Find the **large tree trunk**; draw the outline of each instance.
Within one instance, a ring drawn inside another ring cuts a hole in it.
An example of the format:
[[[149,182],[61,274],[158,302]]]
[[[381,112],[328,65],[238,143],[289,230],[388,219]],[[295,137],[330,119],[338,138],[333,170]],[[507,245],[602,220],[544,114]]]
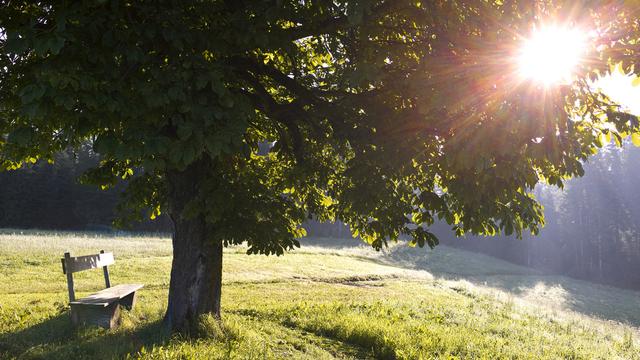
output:
[[[211,225],[206,224],[203,215],[194,215],[185,213],[188,204],[192,201],[199,201],[199,184],[207,175],[208,161],[199,160],[183,171],[167,173],[167,178],[169,189],[169,212],[174,224],[173,245],[173,257],[167,310],[164,321],[171,330],[182,332],[190,332],[195,329],[199,316],[203,314],[211,314],[220,318],[222,263],[223,246],[221,241],[213,241],[210,236]]]

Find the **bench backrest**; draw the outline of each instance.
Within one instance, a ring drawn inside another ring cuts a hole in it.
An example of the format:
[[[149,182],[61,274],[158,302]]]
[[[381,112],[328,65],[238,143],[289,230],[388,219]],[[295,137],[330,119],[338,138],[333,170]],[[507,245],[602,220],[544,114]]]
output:
[[[65,253],[65,258],[62,258],[63,269],[63,273],[67,274],[67,271],[73,273],[86,270],[93,269],[100,267],[112,265],[114,262],[114,258],[112,253],[102,253],[94,255],[90,255],[74,257],[69,256],[68,259]]]
[[[64,256],[61,260],[62,263],[63,273],[67,275],[67,282],[70,301],[75,301],[75,294],[73,282],[73,273],[86,270],[102,267],[104,275],[106,288],[110,288],[110,281],[109,277],[108,266],[114,264],[115,261],[112,253],[106,253],[102,249],[99,254],[74,257],[71,256],[69,252],[65,252]]]

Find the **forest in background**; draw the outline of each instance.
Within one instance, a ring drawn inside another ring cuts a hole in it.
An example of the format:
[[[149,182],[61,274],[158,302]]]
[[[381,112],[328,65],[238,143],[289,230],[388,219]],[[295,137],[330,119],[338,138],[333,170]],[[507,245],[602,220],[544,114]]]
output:
[[[640,178],[640,149],[630,145],[623,148],[607,147],[585,164],[586,176],[568,182],[563,190],[542,185],[536,189],[536,195],[545,208],[546,225],[538,236],[527,235],[521,240],[512,237],[482,237],[470,236],[455,238],[445,223],[437,223],[433,229],[443,244],[487,254],[552,274],[558,274],[640,290],[640,193],[637,189]],[[38,163],[13,172],[0,172],[0,228],[64,230],[113,231],[111,224],[116,214],[115,210],[122,187],[102,191],[92,186],[80,184],[77,179],[87,169],[96,165],[99,160],[90,147],[86,146],[77,151],[68,151],[58,154],[55,163]],[[305,226],[310,236],[351,237],[348,228],[342,224],[321,224],[311,220]],[[125,230],[138,231],[171,232],[171,222],[164,215],[153,221],[147,221]]]
[[[112,225],[120,195],[126,186],[121,184],[111,189],[101,190],[95,186],[80,183],[79,178],[88,169],[96,166],[100,160],[88,144],[75,151],[70,150],[57,154],[54,163],[40,162],[33,165],[27,165],[17,171],[0,172],[0,228],[32,229],[78,231],[114,231]],[[130,231],[171,232],[171,223],[167,217],[162,216],[154,221],[146,221],[123,230]]]
[[[442,241],[448,245],[489,254],[515,263],[535,268],[551,274],[559,274],[629,288],[640,289],[640,210],[640,193],[638,189],[640,182],[640,149],[628,144],[621,149],[611,146],[603,149],[584,165],[586,176],[567,181],[564,190],[542,185],[536,189],[536,196],[545,208],[546,224],[538,236],[526,235],[521,242],[513,237],[499,237],[495,238],[468,236],[463,239],[452,238],[447,231],[438,231]]]

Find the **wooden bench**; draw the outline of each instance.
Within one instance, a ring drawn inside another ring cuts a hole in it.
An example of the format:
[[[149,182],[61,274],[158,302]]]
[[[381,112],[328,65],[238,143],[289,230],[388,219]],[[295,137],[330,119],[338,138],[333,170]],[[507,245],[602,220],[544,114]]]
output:
[[[130,310],[134,306],[136,298],[136,291],[144,286],[141,284],[126,284],[111,286],[109,275],[108,266],[114,264],[114,258],[112,253],[106,253],[102,250],[99,254],[75,257],[72,257],[69,252],[65,252],[64,258],[61,258],[63,270],[67,277],[67,281],[71,312],[71,319],[74,326],[85,324],[90,325],[97,325],[106,328],[112,328],[118,325],[120,314],[120,306]],[[106,288],[81,299],[76,299],[75,295],[73,279],[73,273],[86,270],[99,268],[100,266],[103,270]]]

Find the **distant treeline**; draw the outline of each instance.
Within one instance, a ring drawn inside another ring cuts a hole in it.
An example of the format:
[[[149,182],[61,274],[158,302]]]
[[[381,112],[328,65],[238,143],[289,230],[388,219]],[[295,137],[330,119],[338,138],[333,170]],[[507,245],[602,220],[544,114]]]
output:
[[[469,236],[460,240],[446,235],[441,236],[444,244],[485,253],[550,273],[567,275],[578,278],[640,290],[640,149],[630,145],[622,149],[606,148],[589,160],[585,166],[586,176],[568,182],[564,190],[540,185],[536,190],[536,195],[545,207],[546,226],[537,237],[527,236],[521,241],[511,237],[486,238]]]
[[[470,236],[463,238],[454,238],[445,224],[436,224],[433,229],[444,244],[491,255],[516,263],[539,269],[550,274],[560,274],[640,290],[640,149],[630,146],[623,149],[607,148],[592,158],[585,165],[586,175],[582,178],[569,181],[563,190],[541,185],[536,191],[538,198],[545,206],[546,226],[537,237],[528,236],[521,240],[510,237],[487,238]],[[116,215],[115,210],[122,188],[118,187],[107,191],[102,191],[92,186],[79,184],[77,179],[87,169],[96,165],[99,159],[88,146],[77,151],[68,151],[58,154],[53,164],[43,162],[10,172],[0,172],[0,228],[18,228],[52,230],[114,231],[111,224]],[[349,230],[344,224],[324,224],[311,220],[304,225],[310,236],[351,238]],[[171,223],[167,217],[162,216],[154,221],[147,221],[124,230],[162,232],[171,232]]]
[[[549,274],[558,274],[627,288],[640,289],[640,149],[629,145],[622,149],[607,147],[585,164],[586,176],[566,182],[564,190],[542,185],[536,189],[536,195],[545,207],[546,225],[538,236],[526,236],[521,240],[511,237],[486,237],[468,236],[456,238],[445,223],[436,223],[431,230],[437,234],[442,244],[491,255],[518,264],[538,269]],[[308,228],[311,234],[319,236],[350,236],[343,224],[336,225],[312,223]]]
[[[122,186],[103,191],[93,186],[80,184],[77,179],[89,168],[98,164],[100,158],[87,146],[75,151],[66,151],[57,155],[54,163],[40,162],[34,165],[26,165],[17,171],[0,172],[0,228],[13,228],[55,230],[112,231],[116,230],[111,226],[115,216],[115,208],[122,190]],[[162,217],[155,221],[145,222],[123,230],[138,231],[168,232],[172,229],[169,219]]]

